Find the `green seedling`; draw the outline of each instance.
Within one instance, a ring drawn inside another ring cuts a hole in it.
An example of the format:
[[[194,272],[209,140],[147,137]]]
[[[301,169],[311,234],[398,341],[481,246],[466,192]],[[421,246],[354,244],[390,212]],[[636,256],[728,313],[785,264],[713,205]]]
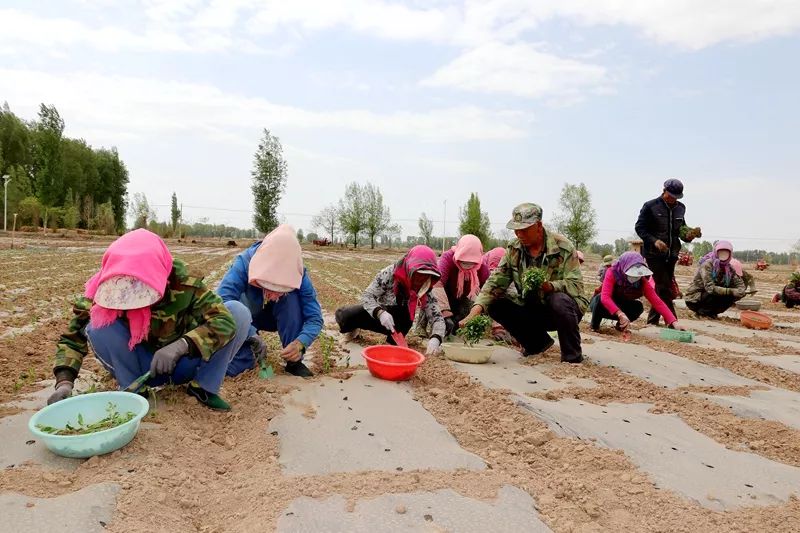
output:
[[[37,429],[45,433],[64,436],[84,435],[106,430],[119,426],[135,418],[136,414],[130,411],[124,414],[119,413],[115,404],[109,402],[106,411],[109,414],[104,418],[92,424],[86,424],[83,417],[82,413],[77,414],[77,427],[67,423],[65,428],[56,428],[39,424],[36,425]]]
[[[547,272],[544,268],[534,267],[525,271],[522,275],[521,281],[523,298],[527,298],[531,294],[537,294],[541,287],[547,280]]]
[[[329,373],[333,366],[333,360],[332,355],[335,343],[334,338],[329,335],[322,333],[319,337],[318,341],[320,346],[320,350],[322,359],[322,367],[323,373]]]
[[[465,344],[471,346],[483,339],[491,326],[492,320],[487,316],[483,315],[479,315],[466,322],[464,326],[457,331],[457,335],[461,336],[464,340]]]

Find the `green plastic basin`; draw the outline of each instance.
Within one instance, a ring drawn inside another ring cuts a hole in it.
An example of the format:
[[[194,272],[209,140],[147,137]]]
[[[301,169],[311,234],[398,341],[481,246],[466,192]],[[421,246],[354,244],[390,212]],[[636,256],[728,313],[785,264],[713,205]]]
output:
[[[688,331],[683,331],[672,329],[666,328],[662,328],[660,334],[660,338],[664,340],[675,341],[690,343],[694,342],[694,332]]]
[[[45,407],[32,416],[28,424],[29,429],[34,436],[45,444],[49,450],[60,456],[74,458],[85,458],[110,453],[128,444],[134,437],[138,431],[141,419],[146,415],[149,409],[149,402],[140,395],[121,391],[108,391],[74,396]],[[119,413],[133,412],[136,416],[129,421],[113,428],[85,435],[54,435],[38,430],[37,425],[50,426],[56,428],[64,428],[67,423],[77,427],[78,414],[82,415],[85,424],[94,423],[108,416],[107,409],[109,402],[114,404]]]

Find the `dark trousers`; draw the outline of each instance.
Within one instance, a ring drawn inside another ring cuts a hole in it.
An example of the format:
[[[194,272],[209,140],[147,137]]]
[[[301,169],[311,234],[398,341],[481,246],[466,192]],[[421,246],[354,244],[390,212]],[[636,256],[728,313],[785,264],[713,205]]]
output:
[[[496,299],[490,304],[487,311],[490,317],[503,326],[523,347],[530,354],[540,353],[553,343],[547,331],[557,331],[561,350],[561,361],[575,363],[582,361],[581,342],[579,328],[582,314],[575,300],[565,293],[556,292],[546,296],[544,302],[527,302],[523,305],[518,305],[506,298]]]
[[[685,302],[688,308],[701,316],[714,317],[730,308],[736,301],[736,297],[728,295],[704,294],[698,302]]]
[[[646,257],[649,268],[653,271],[653,278],[655,285],[656,292],[669,309],[675,316],[675,310],[673,302],[672,283],[677,258],[666,258],[662,256],[655,257]],[[648,316],[647,324],[658,325],[661,315],[651,306]]]
[[[609,312],[602,303],[599,293],[592,298],[590,305],[590,309],[592,310],[591,327],[594,330],[598,330],[602,319],[611,319],[616,321],[617,317]],[[618,300],[613,300],[614,302],[630,320],[632,322],[639,318],[643,312],[644,307],[640,300],[631,300],[622,299]]]
[[[358,329],[362,329],[376,332],[387,335],[387,343],[394,345],[395,341],[391,336],[390,332],[382,326],[379,320],[368,313],[361,304],[339,308],[335,314],[335,318],[341,333],[348,333]],[[385,309],[394,319],[395,327],[396,331],[406,335],[411,328],[412,323],[407,306],[392,306]]]

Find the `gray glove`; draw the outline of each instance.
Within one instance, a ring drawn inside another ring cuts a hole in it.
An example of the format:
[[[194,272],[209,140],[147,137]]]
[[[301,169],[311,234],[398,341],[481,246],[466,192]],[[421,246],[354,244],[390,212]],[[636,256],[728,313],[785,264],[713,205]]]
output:
[[[741,298],[745,296],[746,292],[744,288],[733,288],[735,289],[731,289],[732,293],[733,296],[737,298]]]
[[[174,370],[178,360],[184,355],[188,353],[189,349],[188,342],[183,337],[163,347],[156,351],[153,357],[150,368],[150,372],[153,377],[163,374],[171,374]]]
[[[378,317],[380,322],[383,327],[391,332],[395,332],[395,326],[393,316],[389,312],[384,310],[380,313]]]
[[[257,334],[248,338],[246,342],[250,343],[252,352],[254,356],[256,362],[258,363],[266,357],[267,347],[262,338]]]
[[[56,384],[54,392],[48,397],[47,404],[49,405],[70,397],[73,390],[74,385],[72,381],[61,381]]]

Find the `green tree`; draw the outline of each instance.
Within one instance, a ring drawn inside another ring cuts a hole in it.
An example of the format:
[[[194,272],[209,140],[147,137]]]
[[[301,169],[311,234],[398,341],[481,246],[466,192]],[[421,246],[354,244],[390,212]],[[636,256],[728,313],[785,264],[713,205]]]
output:
[[[358,183],[354,182],[347,185],[344,196],[339,202],[338,217],[339,225],[343,232],[349,236],[351,236],[354,247],[358,247],[358,239],[361,233],[366,229],[367,219],[367,211],[364,190]]]
[[[113,206],[111,202],[107,202],[97,206],[96,214],[91,224],[92,227],[106,234],[114,234],[117,227],[117,225]]]
[[[34,124],[33,171],[36,195],[44,206],[59,205],[63,200],[62,138],[65,125],[63,120],[55,107],[41,104],[38,119]]]
[[[316,229],[320,228],[326,231],[329,235],[330,242],[334,242],[335,232],[338,228],[338,219],[339,219],[337,207],[334,205],[329,205],[324,208],[316,215],[312,219],[312,226]]]
[[[491,237],[490,221],[487,213],[481,210],[481,205],[477,193],[472,193],[466,205],[460,214],[460,224],[459,228],[461,235],[471,234],[477,236],[481,241],[485,250],[489,246]]]
[[[252,178],[251,188],[254,198],[254,225],[261,233],[268,233],[279,225],[277,210],[283,192],[285,188],[287,176],[287,164],[283,157],[282,147],[278,138],[271,134],[269,130],[264,129],[262,139],[254,156],[253,168],[251,172]]]
[[[433,237],[434,224],[432,220],[423,212],[418,220],[418,224],[421,238],[423,239],[425,245],[430,246],[432,235]]]
[[[296,234],[297,238],[300,243],[304,242],[304,233],[302,228],[298,229]]]
[[[0,175],[11,174],[11,170],[17,167],[23,168],[30,165],[30,134],[26,124],[12,113],[6,102],[3,106],[0,110]]]
[[[171,218],[173,234],[177,234],[178,226],[181,216],[181,211],[178,206],[177,196],[175,192],[173,192],[171,200]]]
[[[309,243],[319,239],[318,233],[310,232],[305,236],[306,241],[309,242]]]
[[[713,250],[713,244],[708,241],[699,241],[692,244],[692,252],[695,259],[699,259],[706,254]]]
[[[555,220],[558,231],[570,239],[577,249],[581,249],[589,243],[596,235],[596,213],[592,206],[590,193],[584,183],[578,185],[564,184],[559,202],[560,212],[556,215]]]
[[[366,216],[365,232],[369,239],[371,248],[374,249],[376,237],[384,234],[387,230],[394,229],[391,223],[391,218],[390,209],[384,203],[382,194],[379,188],[368,182],[363,188],[365,204]]]
[[[131,215],[133,219],[135,229],[148,228],[149,223],[155,219],[155,212],[150,206],[145,194],[141,193],[135,193],[130,207]]]
[[[614,241],[614,254],[618,257],[624,252],[628,251],[629,247],[628,240],[624,238],[619,238]]]
[[[31,226],[38,227],[41,219],[42,206],[38,199],[34,197],[26,197],[20,202],[18,208],[20,226]]]

